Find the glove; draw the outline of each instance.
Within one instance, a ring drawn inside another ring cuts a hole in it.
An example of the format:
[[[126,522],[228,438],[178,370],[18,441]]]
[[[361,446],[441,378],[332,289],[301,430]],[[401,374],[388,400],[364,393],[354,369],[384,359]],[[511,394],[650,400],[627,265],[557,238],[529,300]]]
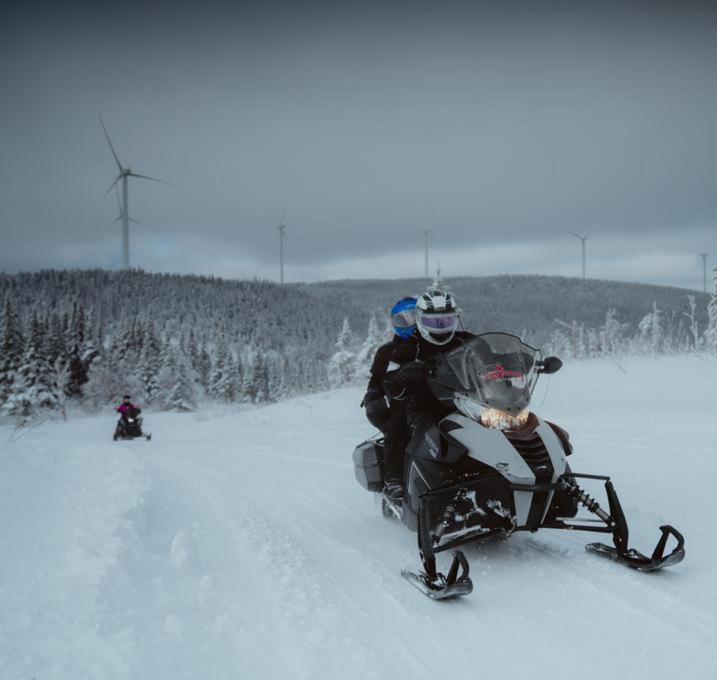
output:
[[[375,400],[380,399],[383,395],[383,391],[377,388],[372,388],[367,391],[363,398],[361,402],[360,407],[364,408],[369,403]]]

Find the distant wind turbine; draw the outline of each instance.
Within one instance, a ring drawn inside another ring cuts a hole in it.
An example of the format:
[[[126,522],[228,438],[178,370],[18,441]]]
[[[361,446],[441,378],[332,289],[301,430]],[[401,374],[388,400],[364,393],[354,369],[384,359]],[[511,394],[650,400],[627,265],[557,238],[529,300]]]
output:
[[[145,227],[148,226],[140,222],[129,217],[128,202],[128,177],[134,177],[158,182],[172,186],[177,186],[163,180],[133,172],[130,167],[123,167],[108,134],[101,115],[99,117],[101,126],[111,151],[118,168],[119,173],[105,194],[106,197],[121,180],[122,194],[122,201],[119,207],[120,214],[113,224],[121,220],[122,224],[122,269],[129,269],[130,265],[129,252],[129,222],[140,224]]]
[[[429,277],[429,257],[428,253],[429,247],[429,238],[430,230],[421,230],[424,235],[424,260],[425,278],[428,279]]]
[[[286,227],[284,221],[287,205],[285,204],[283,212],[277,228],[279,232],[279,243],[280,265],[280,284],[284,285],[284,241],[288,238],[285,233]]]
[[[586,281],[586,242],[589,238],[589,234],[583,236],[577,233],[567,229],[565,231],[572,235],[581,240],[582,250],[582,279]]]
[[[703,264],[703,292],[707,294],[707,258],[710,256],[706,250],[702,252],[697,255],[702,258]]]

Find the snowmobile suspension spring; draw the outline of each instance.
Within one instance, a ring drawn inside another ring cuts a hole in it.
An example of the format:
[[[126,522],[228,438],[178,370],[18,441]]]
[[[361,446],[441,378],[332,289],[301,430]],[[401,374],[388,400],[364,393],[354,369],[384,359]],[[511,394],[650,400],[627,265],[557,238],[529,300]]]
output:
[[[564,487],[566,491],[591,512],[597,515],[602,520],[607,523],[611,522],[611,516],[603,510],[595,499],[590,496],[574,482],[571,483],[563,480]]]
[[[450,524],[454,517],[456,512],[456,504],[465,497],[467,493],[465,489],[461,489],[451,503],[448,504],[445,509],[432,536],[432,539],[434,543],[438,542]]]

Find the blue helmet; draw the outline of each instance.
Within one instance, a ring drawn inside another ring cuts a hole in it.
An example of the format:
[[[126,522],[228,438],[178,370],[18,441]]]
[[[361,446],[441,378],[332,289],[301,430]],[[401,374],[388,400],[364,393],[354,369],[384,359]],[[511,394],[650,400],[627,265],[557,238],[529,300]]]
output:
[[[391,320],[395,333],[400,337],[405,339],[411,337],[416,329],[416,318],[415,311],[417,299],[413,297],[405,297],[396,302],[390,310]]]

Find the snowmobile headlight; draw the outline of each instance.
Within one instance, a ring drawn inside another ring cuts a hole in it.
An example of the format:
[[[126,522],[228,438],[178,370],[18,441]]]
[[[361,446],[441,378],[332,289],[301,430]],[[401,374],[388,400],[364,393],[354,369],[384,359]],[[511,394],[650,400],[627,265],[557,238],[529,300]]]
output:
[[[518,429],[525,425],[529,416],[529,411],[527,408],[514,415],[498,409],[490,407],[484,407],[481,413],[479,422],[486,427],[509,431]]]

